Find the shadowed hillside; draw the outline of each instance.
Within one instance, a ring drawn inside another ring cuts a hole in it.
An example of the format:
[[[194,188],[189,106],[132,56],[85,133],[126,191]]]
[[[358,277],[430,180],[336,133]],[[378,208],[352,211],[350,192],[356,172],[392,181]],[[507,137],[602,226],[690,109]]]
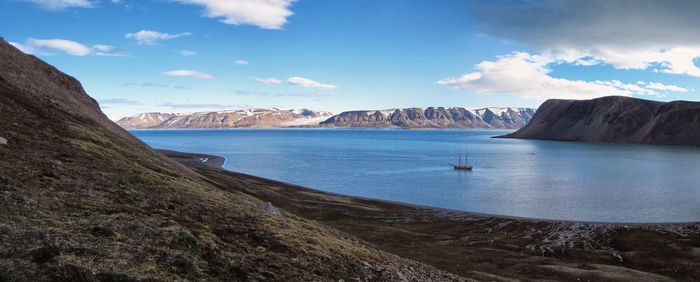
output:
[[[574,141],[643,144],[700,146],[700,102],[676,101],[666,103],[619,96],[610,96],[589,100],[567,100],[551,99],[542,104],[533,118],[526,126],[513,133],[502,137],[515,138]]]
[[[277,209],[241,192],[212,184],[205,178],[153,150],[107,119],[100,111],[96,102],[85,93],[78,81],[34,57],[26,55],[0,39],[0,136],[8,141],[0,144],[0,280],[54,281],[207,280],[324,280],[328,279],[427,280],[459,279],[431,267],[373,249],[352,236]]]

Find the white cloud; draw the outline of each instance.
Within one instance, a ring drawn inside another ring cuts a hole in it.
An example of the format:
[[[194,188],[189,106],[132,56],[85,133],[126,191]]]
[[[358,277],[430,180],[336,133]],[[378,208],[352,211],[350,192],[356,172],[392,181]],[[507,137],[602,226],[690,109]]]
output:
[[[184,50],[180,50],[182,51],[179,51],[182,56],[190,56],[195,55],[198,53],[194,51]]]
[[[255,80],[265,84],[280,84],[282,81],[278,79],[274,78],[257,78],[256,76]]]
[[[247,65],[248,63],[247,61],[243,60],[236,60],[234,63],[238,65]]]
[[[568,62],[581,65],[579,62],[587,59],[590,64],[585,65],[591,65],[603,63],[607,63],[618,69],[647,69],[653,66],[657,67],[660,72],[675,74],[683,74],[700,77],[700,69],[693,62],[694,59],[700,57],[700,46],[696,47],[679,47],[654,50],[645,49],[636,50],[614,47],[585,49],[563,48],[548,49],[543,51],[543,55],[553,57]]]
[[[11,45],[23,52],[27,54],[32,54],[34,50],[22,44],[15,42],[7,42]]]
[[[46,56],[53,55],[58,51],[69,55],[80,56],[94,55],[99,56],[126,56],[124,50],[118,50],[113,46],[100,44],[94,45],[90,48],[83,44],[74,41],[63,39],[38,39],[28,38],[25,44],[10,42],[10,44],[27,54],[42,55]]]
[[[303,87],[307,87],[323,89],[334,89],[338,86],[329,84],[325,84],[318,82],[305,78],[304,78],[296,76],[294,77],[288,78],[286,81],[290,84],[299,86]]]
[[[680,92],[686,92],[689,90],[688,89],[673,85],[666,85],[659,83],[655,82],[651,82],[646,85],[646,88],[651,89],[662,90]]]
[[[197,71],[189,70],[173,70],[171,71],[167,71],[163,73],[164,75],[173,76],[186,76],[199,78],[204,79],[216,79],[216,77],[212,75],[205,73]]]
[[[77,42],[63,39],[36,39],[30,38],[24,46],[26,49],[32,53],[42,50],[47,51],[59,51],[64,52],[71,55],[79,56],[83,56],[91,54],[91,49],[84,45]]]
[[[205,7],[205,16],[212,18],[218,18],[223,23],[235,25],[250,24],[266,29],[280,29],[287,21],[287,17],[294,14],[288,9],[295,0],[174,0],[183,3],[200,5]]]
[[[107,52],[113,50],[114,48],[113,46],[107,45],[93,45],[92,48],[103,52]]]
[[[124,36],[127,38],[132,38],[136,39],[139,45],[156,45],[158,40],[165,40],[192,35],[188,32],[176,34],[171,34],[148,30],[142,30],[135,33],[128,33]]]
[[[473,91],[480,93],[509,93],[518,95],[524,98],[537,99],[562,98],[569,99],[587,99],[612,95],[628,96],[633,95],[652,95],[659,94],[652,90],[682,91],[680,87],[651,82],[644,89],[636,84],[627,84],[617,80],[605,81],[595,81],[571,80],[553,77],[548,74],[552,71],[547,67],[558,62],[553,59],[538,55],[533,55],[523,52],[516,52],[506,56],[501,56],[495,61],[484,61],[475,66],[476,72],[469,73],[457,78],[449,78],[437,81],[436,84],[452,86],[460,90]]]
[[[64,10],[62,9],[73,7],[90,8],[94,7],[94,3],[90,1],[86,0],[23,0],[26,2],[31,2],[39,5],[46,9],[51,10]]]

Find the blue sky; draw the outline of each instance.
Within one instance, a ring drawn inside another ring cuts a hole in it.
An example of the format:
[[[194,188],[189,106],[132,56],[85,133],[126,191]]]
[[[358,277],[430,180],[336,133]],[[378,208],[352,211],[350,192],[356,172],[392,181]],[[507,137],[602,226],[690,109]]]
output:
[[[20,49],[37,56],[80,80],[88,93],[100,102],[104,112],[112,119],[143,112],[189,112],[249,107],[307,108],[337,112],[348,110],[438,106],[482,107],[489,106],[536,107],[548,98],[584,99],[609,95],[623,95],[658,100],[699,100],[700,78],[700,42],[697,4],[690,1],[664,5],[651,1],[538,1],[438,1],[218,0],[0,0],[0,35]]]

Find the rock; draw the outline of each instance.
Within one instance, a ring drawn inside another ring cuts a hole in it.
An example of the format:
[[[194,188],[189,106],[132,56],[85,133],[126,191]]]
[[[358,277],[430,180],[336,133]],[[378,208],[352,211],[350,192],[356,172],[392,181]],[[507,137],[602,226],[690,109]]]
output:
[[[426,108],[411,108],[384,110],[358,111],[348,111],[334,116],[320,123],[320,127],[363,128],[462,128],[517,129],[527,124],[535,113],[535,109],[525,108],[493,108],[471,109],[455,107],[430,107]]]
[[[6,138],[0,137],[0,145],[6,145],[8,141],[7,140]]]
[[[278,208],[274,207],[270,202],[266,202],[260,206],[269,214],[275,216],[280,216],[281,214]]]
[[[530,122],[524,127],[515,132],[501,137],[567,141],[599,142],[641,144],[678,145],[700,146],[700,102],[680,101],[667,102],[667,103],[620,96],[610,96],[589,100],[568,100],[550,99],[542,104]]]

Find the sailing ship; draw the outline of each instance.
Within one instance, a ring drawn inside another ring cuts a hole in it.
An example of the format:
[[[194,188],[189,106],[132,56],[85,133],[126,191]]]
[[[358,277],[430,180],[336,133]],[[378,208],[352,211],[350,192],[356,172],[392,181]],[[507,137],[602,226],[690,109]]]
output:
[[[468,165],[467,164],[468,157],[466,153],[465,154],[463,158],[460,154],[459,159],[459,161],[457,165],[451,163],[447,163],[450,165],[456,170],[472,170],[472,166]]]

